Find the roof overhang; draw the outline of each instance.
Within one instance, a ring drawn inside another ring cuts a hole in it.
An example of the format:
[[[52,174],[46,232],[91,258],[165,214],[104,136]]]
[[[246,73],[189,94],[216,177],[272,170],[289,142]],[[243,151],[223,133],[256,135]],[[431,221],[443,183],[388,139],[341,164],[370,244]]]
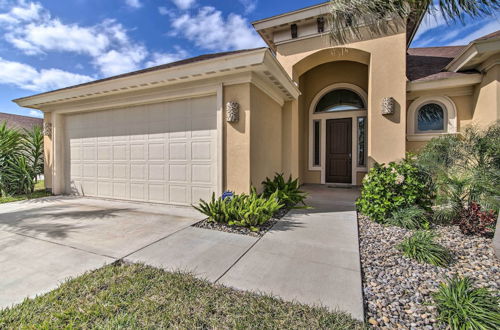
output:
[[[419,81],[412,81],[407,83],[407,92],[431,90],[438,89],[454,88],[458,87],[469,86],[481,83],[482,79],[482,75],[478,73],[474,73],[472,74],[463,74],[463,76],[457,77],[453,77],[441,79],[433,80],[425,81],[427,80]]]
[[[292,24],[299,24],[313,21],[318,18],[328,16],[331,10],[329,1],[323,3],[294,11],[278,15],[268,18],[256,21],[252,23],[255,29],[271,49],[276,50],[276,46],[282,43],[274,41],[274,32],[288,28]],[[425,10],[418,13],[414,12],[408,17],[407,24],[407,48],[410,45],[425,14]],[[298,38],[290,40],[293,42],[305,38]],[[326,28],[324,34],[328,34],[330,29]],[[394,19],[386,19],[388,23]],[[359,26],[364,28],[365,25]]]
[[[229,77],[238,74],[251,73],[262,85],[266,85],[275,98],[280,98],[283,102],[299,98],[300,91],[268,48],[254,50],[168,68],[143,72],[133,73],[114,79],[107,79],[95,82],[13,100],[19,106],[36,109],[44,111],[45,107],[60,103],[73,102],[92,99],[110,95],[122,94],[132,91],[138,91],[161,87],[169,88],[181,84],[213,80],[224,81],[224,77]]]
[[[473,69],[475,68],[492,55],[496,53],[500,52],[500,36],[491,39],[485,40],[474,41],[469,44],[462,52],[445,67],[446,72],[447,71],[455,72]]]

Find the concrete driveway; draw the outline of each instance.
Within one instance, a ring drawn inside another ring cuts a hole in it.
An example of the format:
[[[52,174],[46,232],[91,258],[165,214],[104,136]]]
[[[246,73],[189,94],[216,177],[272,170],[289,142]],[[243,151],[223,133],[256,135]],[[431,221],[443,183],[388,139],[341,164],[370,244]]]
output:
[[[5,204],[0,206],[0,309],[22,301],[24,298],[47,292],[55,288],[66,279],[100,267],[132,254],[192,225],[202,219],[202,216],[190,208],[115,201],[110,201],[85,198],[59,197],[50,197],[41,199]]]

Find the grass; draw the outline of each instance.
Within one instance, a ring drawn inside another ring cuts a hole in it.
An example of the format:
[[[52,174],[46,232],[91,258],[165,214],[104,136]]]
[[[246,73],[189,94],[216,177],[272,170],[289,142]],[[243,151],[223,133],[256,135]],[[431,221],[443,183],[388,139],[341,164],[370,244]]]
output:
[[[322,308],[316,308],[287,302],[271,297],[241,292],[199,280],[190,275],[178,273],[169,273],[159,269],[141,265],[113,264],[83,275],[62,284],[58,289],[34,299],[28,299],[13,308],[0,311],[0,328],[163,328],[167,327],[187,329],[200,328],[207,329],[214,328],[225,329],[229,328],[292,329],[306,328],[315,329],[361,329],[362,325],[343,313],[331,313]]]
[[[411,207],[405,208],[397,210],[393,213],[391,218],[387,221],[391,225],[397,226],[411,230],[424,229],[429,229],[429,223],[427,219],[426,211],[416,205]]]
[[[40,180],[35,186],[35,190],[33,194],[29,195],[20,195],[12,196],[0,197],[0,204],[13,202],[31,199],[41,198],[43,197],[50,196],[50,193],[46,192],[45,189],[44,181]]]
[[[435,234],[429,231],[417,231],[412,236],[407,238],[400,244],[397,247],[405,256],[416,260],[422,263],[428,263],[436,266],[445,267],[449,265],[453,260],[453,256],[449,250],[438,243],[434,242]]]
[[[446,324],[452,329],[500,329],[500,309],[499,305],[500,299],[485,288],[474,288],[472,285],[472,280],[468,278],[459,278],[455,277],[440,285],[439,289],[433,296],[438,312],[438,319],[442,322]]]

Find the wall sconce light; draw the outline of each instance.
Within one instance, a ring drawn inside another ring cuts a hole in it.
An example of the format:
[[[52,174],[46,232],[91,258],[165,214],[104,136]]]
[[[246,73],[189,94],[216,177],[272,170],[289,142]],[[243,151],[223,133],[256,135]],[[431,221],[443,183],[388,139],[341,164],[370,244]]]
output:
[[[393,97],[385,97],[382,102],[382,115],[390,115],[394,114],[395,110],[396,101],[395,100]]]
[[[317,21],[318,33],[324,33],[325,29],[325,18],[323,17],[319,17],[318,19],[317,17]]]
[[[231,123],[235,123],[239,121],[239,113],[240,107],[239,103],[235,102],[228,102],[226,105],[226,118],[227,122]]]
[[[51,138],[52,136],[52,123],[46,122],[44,122],[43,125],[43,135],[48,137]]]
[[[292,24],[291,27],[291,35],[293,39],[297,38],[298,36],[298,28],[297,24]]]

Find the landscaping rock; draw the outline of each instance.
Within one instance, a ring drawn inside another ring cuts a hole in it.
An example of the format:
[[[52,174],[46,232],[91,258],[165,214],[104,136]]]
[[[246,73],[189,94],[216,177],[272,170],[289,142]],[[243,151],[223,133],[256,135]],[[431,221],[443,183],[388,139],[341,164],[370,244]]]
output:
[[[440,236],[435,240],[453,252],[455,259],[453,264],[448,268],[443,268],[421,263],[403,256],[395,247],[405,238],[411,236],[412,232],[403,228],[384,226],[371,221],[365,217],[359,216],[359,222],[361,263],[363,274],[363,286],[367,317],[371,325],[375,327],[394,328],[400,327],[407,328],[446,328],[437,323],[436,308],[429,304],[433,302],[431,296],[437,290],[440,283],[455,275],[472,277],[476,287],[485,287],[492,290],[498,290],[500,286],[500,262],[495,257],[492,240],[483,237],[463,235],[457,227],[453,226],[436,228],[435,232]],[[374,325],[370,320],[383,320],[383,326],[378,322]]]

